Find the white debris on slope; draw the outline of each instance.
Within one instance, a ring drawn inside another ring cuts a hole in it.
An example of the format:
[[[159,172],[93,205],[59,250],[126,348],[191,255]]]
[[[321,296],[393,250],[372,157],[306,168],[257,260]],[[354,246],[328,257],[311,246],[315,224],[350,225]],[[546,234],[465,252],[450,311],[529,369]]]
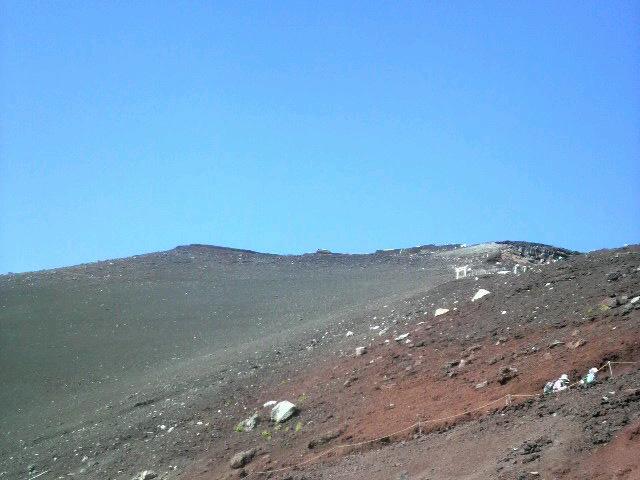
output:
[[[275,406],[273,408],[271,412],[271,418],[274,422],[279,423],[283,422],[287,420],[297,412],[297,408],[294,404],[290,402],[285,400],[280,402]]]
[[[140,472],[131,480],[147,480],[155,478],[158,476],[157,473],[152,470],[145,470]]]
[[[396,341],[401,341],[408,337],[409,335],[409,333],[405,333],[400,335],[397,337],[393,339]]]
[[[449,309],[443,308],[439,308],[435,310],[434,316],[437,316],[435,317],[448,313],[449,311]]]
[[[472,302],[473,302],[482,298],[491,293],[490,291],[481,288],[481,289],[478,290],[474,296],[473,295]]]

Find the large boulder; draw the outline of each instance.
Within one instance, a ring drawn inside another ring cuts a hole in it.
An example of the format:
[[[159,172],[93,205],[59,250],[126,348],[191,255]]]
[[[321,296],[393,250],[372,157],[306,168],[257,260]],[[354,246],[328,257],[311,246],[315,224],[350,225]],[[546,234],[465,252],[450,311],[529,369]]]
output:
[[[271,412],[271,420],[277,423],[280,423],[284,422],[290,418],[297,412],[297,408],[294,404],[290,402],[285,400],[280,402],[274,406]]]

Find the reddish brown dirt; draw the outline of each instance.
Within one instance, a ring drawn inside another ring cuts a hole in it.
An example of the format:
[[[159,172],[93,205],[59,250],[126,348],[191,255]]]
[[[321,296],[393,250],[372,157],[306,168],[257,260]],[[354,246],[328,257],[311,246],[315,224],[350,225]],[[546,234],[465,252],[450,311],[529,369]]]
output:
[[[594,480],[640,480],[640,468],[638,460],[638,455],[640,451],[640,422],[636,422],[619,433],[611,443],[584,456],[575,463],[570,471],[560,477],[564,479],[581,480],[588,478]]]
[[[257,446],[261,451],[243,473],[288,467],[312,459],[319,453],[340,445],[367,441],[422,422],[422,432],[429,434],[427,444],[446,462],[428,460],[418,444],[412,444],[409,457],[396,442],[412,439],[414,429],[389,439],[392,445],[379,451],[384,441],[357,448],[342,448],[303,468],[274,474],[270,478],[356,478],[387,479],[406,470],[410,478],[516,478],[514,468],[520,468],[521,478],[538,478],[526,470],[545,472],[552,478],[638,478],[638,458],[624,456],[638,445],[638,428],[628,430],[608,446],[600,448],[591,456],[593,446],[574,417],[588,416],[590,412],[581,410],[581,397],[597,406],[603,392],[594,390],[569,394],[562,398],[567,415],[560,418],[548,415],[545,399],[538,415],[526,409],[529,420],[518,419],[518,410],[508,412],[521,424],[516,431],[503,432],[497,411],[505,406],[494,404],[475,413],[446,421],[433,421],[476,408],[508,394],[539,394],[545,382],[566,372],[575,380],[593,366],[600,366],[609,361],[640,361],[640,310],[636,309],[621,315],[617,309],[606,310],[597,306],[612,293],[604,274],[615,262],[604,253],[600,257],[567,262],[565,266],[551,267],[538,277],[524,276],[506,287],[495,278],[489,287],[493,294],[485,303],[460,305],[460,310],[435,318],[426,315],[397,329],[410,334],[411,344],[374,338],[365,355],[320,359],[318,364],[296,372],[277,385],[266,384],[255,393],[254,405],[270,399],[291,399],[301,407],[300,415],[278,431],[264,423],[256,432],[240,433],[211,444],[211,450],[217,453],[195,464],[185,477],[199,479],[234,478],[242,473],[228,469],[228,458],[237,451]],[[529,464],[513,458],[501,465],[512,446],[545,434],[554,437],[553,447]],[[468,298],[478,285],[452,281],[434,294],[439,297],[456,294]],[[307,443],[329,431],[341,430],[340,437],[319,448],[309,449]],[[625,282],[613,286],[618,294],[640,292],[636,272]],[[640,416],[638,403],[626,403],[620,426]],[[636,252],[617,263],[620,268],[634,269],[640,258]],[[500,370],[510,367],[517,369],[516,377],[500,384]],[[638,372],[638,365],[614,365],[616,375]],[[476,469],[455,463],[452,452],[459,458],[475,458]],[[341,473],[348,464],[360,465],[359,475]],[[441,439],[453,435],[457,440],[455,449]],[[608,477],[599,461],[618,474]],[[475,450],[478,446],[491,446],[479,457]],[[480,417],[493,412],[486,427]],[[417,297],[406,301],[410,305],[421,305]],[[270,439],[261,438],[260,430],[270,432]],[[609,375],[605,370],[599,374],[602,383]],[[554,339],[565,343],[549,348]],[[464,359],[464,365],[445,366]],[[487,381],[487,386],[477,389],[474,385]],[[509,310],[510,320],[499,311]],[[584,460],[576,464],[571,460],[577,457]],[[523,397],[513,401],[522,406]],[[548,288],[551,281],[556,290]]]

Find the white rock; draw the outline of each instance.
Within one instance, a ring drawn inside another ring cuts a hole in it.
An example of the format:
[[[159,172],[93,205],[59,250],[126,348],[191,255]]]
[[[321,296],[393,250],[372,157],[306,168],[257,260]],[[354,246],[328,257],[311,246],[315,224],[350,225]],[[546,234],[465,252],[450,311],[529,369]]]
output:
[[[157,475],[154,471],[150,470],[146,470],[139,472],[134,478],[133,476],[133,480],[147,480],[152,479],[157,477]]]
[[[263,404],[263,408],[267,408],[272,407],[278,403],[277,401],[271,400],[272,401],[268,401]]]
[[[504,310],[500,312],[502,313],[500,314],[504,315],[508,312]]]
[[[637,297],[632,298],[630,301],[631,304],[635,304],[636,303],[640,300],[640,296],[635,296]]]
[[[349,337],[354,335],[354,332],[350,331],[349,330],[346,334],[346,337]]]
[[[409,336],[409,333],[405,333],[400,335],[393,340],[398,341],[399,341],[403,340]]]
[[[356,347],[355,351],[355,355],[357,356],[361,356],[365,354],[367,352],[366,347],[362,346],[360,347]]]
[[[258,425],[259,421],[259,416],[257,412],[250,417],[242,421],[236,426],[236,430],[241,432],[246,431],[250,431],[254,429]]]
[[[277,423],[281,423],[287,420],[297,412],[297,408],[294,404],[290,402],[285,400],[280,402],[274,406],[271,412],[271,420]]]
[[[491,293],[487,290],[482,288],[478,290],[474,296],[473,295],[472,301],[474,301],[478,300]]]
[[[448,313],[449,311],[449,309],[443,308],[439,308],[435,310],[434,316],[437,316],[435,317]]]

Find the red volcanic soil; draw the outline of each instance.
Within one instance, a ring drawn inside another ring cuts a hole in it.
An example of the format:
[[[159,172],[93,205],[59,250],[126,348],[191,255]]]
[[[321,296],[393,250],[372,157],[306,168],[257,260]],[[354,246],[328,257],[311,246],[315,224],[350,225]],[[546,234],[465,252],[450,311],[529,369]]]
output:
[[[502,275],[451,282],[387,307],[371,317],[372,327],[355,334],[349,349],[336,356],[317,356],[314,364],[298,366],[291,362],[283,371],[255,382],[252,388],[229,392],[231,396],[242,395],[244,405],[255,406],[237,414],[237,421],[257,410],[263,420],[254,432],[233,432],[233,424],[217,425],[226,433],[210,442],[209,452],[184,473],[186,478],[201,479],[233,478],[312,479],[430,479],[639,478],[640,398],[640,363],[614,363],[640,361],[640,302],[629,303],[640,291],[640,253],[634,248],[617,251],[598,252],[539,267],[522,275]],[[579,387],[551,396],[539,397],[545,382],[566,372],[575,381],[592,366],[604,366],[612,360],[612,377],[607,366],[599,374],[597,385],[587,388]],[[298,416],[279,427],[268,422],[268,410],[260,407],[264,401],[289,399],[301,407]],[[256,447],[255,459],[242,469],[230,469],[229,460],[234,453]],[[478,288],[486,288],[492,293],[478,302],[469,301]],[[381,320],[389,310],[401,314],[393,322]],[[352,353],[355,346],[367,346],[367,353],[358,357]],[[433,311],[441,306],[450,312],[434,318]],[[409,333],[407,337],[396,342],[397,335]]]
[[[594,480],[617,479],[640,479],[640,468],[638,460],[638,452],[640,452],[640,422],[636,422],[621,432],[607,445],[577,459],[567,473],[558,477],[565,479],[582,479],[589,478]]]
[[[318,254],[284,257],[197,246],[139,257],[51,271],[0,277],[2,360],[4,379],[0,400],[0,478],[91,478],[129,480],[139,472],[151,470],[162,480],[239,478],[283,480],[356,479],[384,480],[638,478],[637,427],[640,420],[640,352],[640,266],[640,246],[580,255],[538,244],[509,242],[458,248],[419,248],[363,255]],[[566,372],[575,382],[592,366],[604,366],[595,385],[540,397],[544,383]],[[271,422],[264,402],[287,399],[298,405],[298,414],[279,426]],[[257,412],[261,423],[253,431],[236,431],[236,424]],[[242,468],[230,468],[233,455],[255,448],[255,453]],[[453,281],[453,266],[472,265],[473,276]],[[471,300],[481,287],[491,293],[478,301]],[[367,347],[365,355],[355,356],[356,347]],[[515,264],[529,267],[513,274]],[[441,307],[449,312],[434,316]]]

